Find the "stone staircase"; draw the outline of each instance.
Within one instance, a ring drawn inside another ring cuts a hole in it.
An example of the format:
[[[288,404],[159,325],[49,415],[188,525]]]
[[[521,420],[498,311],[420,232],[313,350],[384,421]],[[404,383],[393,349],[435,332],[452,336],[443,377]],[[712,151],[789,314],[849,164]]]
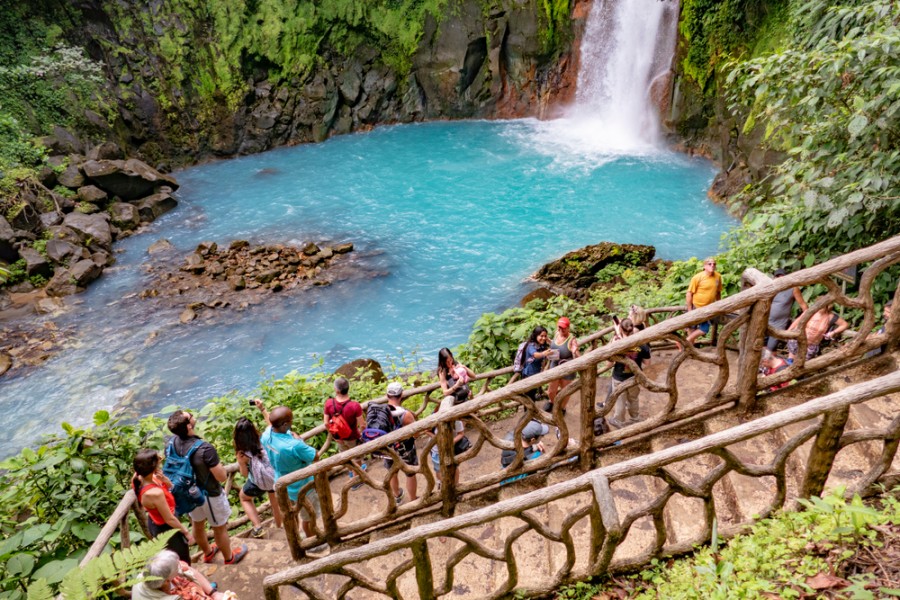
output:
[[[730,471],[714,483],[708,496],[702,493],[703,480],[727,461],[715,453],[703,453],[656,469],[612,481],[610,488],[615,511],[623,525],[633,518],[613,556],[610,571],[637,564],[664,547],[687,549],[709,527],[706,518],[711,503],[721,532],[732,532],[778,505],[779,483],[788,507],[800,492],[802,474],[814,441],[812,434],[790,454],[784,446],[819,419],[808,419],[727,446],[727,450],[746,472]],[[590,512],[595,505],[594,495],[586,490],[529,509],[526,513],[548,530],[541,536],[532,528],[511,541],[507,538],[523,525],[521,517],[507,516],[445,536],[429,537],[426,542],[436,590],[454,598],[486,598],[496,594],[510,576],[507,555],[515,555],[517,587],[541,591],[562,568],[575,573],[588,572],[590,552],[569,553],[564,539],[551,540],[568,525],[573,547],[583,549],[592,547]],[[671,425],[627,439],[598,453],[598,467],[607,467],[679,446],[800,404],[897,369],[900,356],[893,353],[823,378],[817,377],[763,397],[751,414],[735,408],[685,423]],[[211,565],[198,565],[221,589],[233,589],[242,600],[263,598],[263,578],[291,567],[316,561],[316,556],[294,563],[283,531],[268,527],[266,539],[244,539],[252,551],[239,566]],[[548,472],[537,473],[458,504],[455,515],[459,516],[571,480],[582,474],[576,465],[566,465]],[[826,484],[828,488],[855,485],[881,456],[882,442],[874,440],[852,444],[839,451]],[[895,419],[900,395],[889,395],[851,406],[845,432],[851,434],[886,427]],[[688,360],[678,371],[679,404],[689,405],[708,390],[719,369],[706,362]],[[360,550],[421,526],[439,526],[442,519],[434,510],[331,548],[331,555],[346,550]],[[405,548],[353,564],[353,574],[379,581],[414,555]],[[395,593],[385,594],[356,587],[346,598],[419,597],[415,569],[407,569],[396,581]],[[350,492],[347,519],[352,520],[371,512],[385,497],[366,487]],[[499,470],[499,449],[485,446],[485,451],[464,463],[461,479]],[[325,574],[314,577],[319,597],[340,597],[349,578],[343,574]],[[664,376],[666,365],[675,357],[675,350],[657,351],[646,373],[652,379]],[[668,396],[641,390],[641,415],[647,417],[664,406]],[[570,401],[566,422],[570,432],[580,431],[579,396]],[[501,437],[515,424],[516,416],[489,423],[490,430]],[[304,598],[308,595],[287,585],[279,587],[281,598]],[[760,474],[782,453],[784,473]],[[331,484],[335,498],[351,483],[346,477],[336,477]],[[379,482],[385,471],[380,460],[370,462],[369,472]],[[595,401],[604,401],[609,380],[600,377]],[[466,536],[483,545],[482,552],[466,553]],[[659,502],[673,484],[681,491]],[[900,459],[894,458],[891,471],[900,473]],[[446,578],[448,563],[453,576],[452,585]],[[729,369],[733,381],[737,365]]]

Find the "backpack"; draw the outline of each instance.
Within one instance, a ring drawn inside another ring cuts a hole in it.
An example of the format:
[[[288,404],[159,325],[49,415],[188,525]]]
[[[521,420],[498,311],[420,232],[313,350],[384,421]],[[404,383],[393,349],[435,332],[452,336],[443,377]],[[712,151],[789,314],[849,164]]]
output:
[[[334,414],[330,417],[326,426],[327,430],[331,433],[334,438],[342,440],[351,438],[353,434],[353,430],[347,421],[343,416],[343,405],[333,398],[329,398],[326,402],[326,407],[329,400],[332,404]],[[337,411],[340,406],[340,412]]]
[[[361,433],[361,440],[363,443],[372,441],[389,433],[399,428],[402,424],[394,416],[390,406],[383,404],[370,403],[367,407],[366,412],[366,427]],[[400,443],[395,443],[392,447],[400,453],[402,446]]]
[[[171,492],[175,500],[175,516],[179,517],[192,511],[206,501],[207,494],[205,488],[198,486],[194,470],[191,464],[191,458],[203,442],[198,439],[185,455],[180,457],[175,450],[173,438],[166,446],[166,458],[163,473],[172,483]]]
[[[264,491],[268,492],[274,490],[275,478],[274,470],[265,454],[266,450],[261,450],[260,455],[256,456],[250,455],[249,466],[250,475],[255,486]]]
[[[524,368],[525,364],[525,350],[528,343],[527,340],[519,345],[514,359],[513,366],[514,373],[521,374]]]

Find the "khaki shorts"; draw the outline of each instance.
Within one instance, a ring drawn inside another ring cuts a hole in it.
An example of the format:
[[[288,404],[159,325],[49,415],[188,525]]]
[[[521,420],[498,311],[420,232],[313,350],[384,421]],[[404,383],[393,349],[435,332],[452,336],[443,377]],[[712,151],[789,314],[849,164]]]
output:
[[[208,496],[206,501],[189,513],[192,522],[208,521],[212,527],[219,527],[227,524],[231,514],[231,508],[226,495],[224,492],[218,496]]]
[[[320,502],[317,493],[315,489],[312,489],[306,493],[306,498],[312,506],[314,513],[313,517],[310,516],[308,511],[303,503],[299,503],[300,507],[299,512],[301,520],[309,522],[315,520],[315,518],[320,516],[321,512]]]

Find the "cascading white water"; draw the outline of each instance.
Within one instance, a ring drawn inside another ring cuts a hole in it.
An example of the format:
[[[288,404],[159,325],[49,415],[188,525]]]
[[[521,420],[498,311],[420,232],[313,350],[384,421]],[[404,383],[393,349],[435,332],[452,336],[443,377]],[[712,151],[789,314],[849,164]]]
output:
[[[581,46],[581,56],[576,98],[573,117],[577,120],[588,119],[596,122],[596,132],[610,149],[624,149],[658,143],[659,137],[659,110],[652,100],[651,91],[654,81],[668,73],[675,47],[678,9],[678,0],[595,0],[589,16]]]
[[[593,169],[620,155],[645,155],[657,153],[660,149],[659,102],[652,97],[663,97],[677,38],[678,0],[594,0],[582,42],[576,99],[564,118],[536,124],[533,144],[543,152],[554,156],[559,164]]]

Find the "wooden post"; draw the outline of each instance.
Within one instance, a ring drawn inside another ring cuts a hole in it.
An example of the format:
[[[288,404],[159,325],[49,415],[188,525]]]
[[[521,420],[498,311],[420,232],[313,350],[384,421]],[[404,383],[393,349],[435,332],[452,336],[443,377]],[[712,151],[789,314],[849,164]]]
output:
[[[758,372],[762,349],[766,334],[770,305],[770,300],[764,299],[756,302],[750,308],[750,317],[747,323],[741,327],[741,334],[739,358],[737,376],[737,388],[739,395],[738,404],[745,410],[751,410],[756,402]]]
[[[440,461],[441,492],[442,502],[441,514],[446,518],[454,514],[456,502],[456,480],[457,466],[454,451],[454,421],[439,423],[436,443]]]
[[[277,500],[283,516],[283,523],[286,536],[292,557],[296,562],[305,557],[305,552],[301,547],[301,537],[298,520],[299,512],[296,506],[289,498],[286,485],[279,485],[276,480],[276,487],[275,491]]]
[[[135,501],[132,507],[134,513],[141,531],[146,539],[150,539],[152,537],[149,530],[147,522],[147,514],[139,502]]]
[[[580,384],[581,410],[580,415],[581,421],[580,444],[580,467],[582,472],[586,472],[592,469],[594,465],[594,452],[593,447],[594,437],[595,401],[597,382],[597,366],[594,364],[579,372]]]
[[[839,444],[844,428],[849,416],[849,406],[845,406],[834,411],[825,413],[821,429],[816,437],[808,458],[806,471],[800,493],[801,497],[805,498],[820,495],[833,465],[834,459],[839,449]]]
[[[315,488],[318,495],[323,525],[323,535],[328,542],[335,544],[340,541],[338,534],[338,528],[334,510],[330,484],[328,475],[328,471],[321,471],[314,476]]]
[[[121,548],[127,548],[131,545],[130,542],[130,535],[129,520],[130,516],[127,512],[121,519],[119,528],[120,532],[120,544]]]
[[[423,539],[411,545],[411,548],[414,559],[419,596],[420,600],[431,600],[435,598],[432,571],[432,567],[429,554],[427,548],[427,541]]]

